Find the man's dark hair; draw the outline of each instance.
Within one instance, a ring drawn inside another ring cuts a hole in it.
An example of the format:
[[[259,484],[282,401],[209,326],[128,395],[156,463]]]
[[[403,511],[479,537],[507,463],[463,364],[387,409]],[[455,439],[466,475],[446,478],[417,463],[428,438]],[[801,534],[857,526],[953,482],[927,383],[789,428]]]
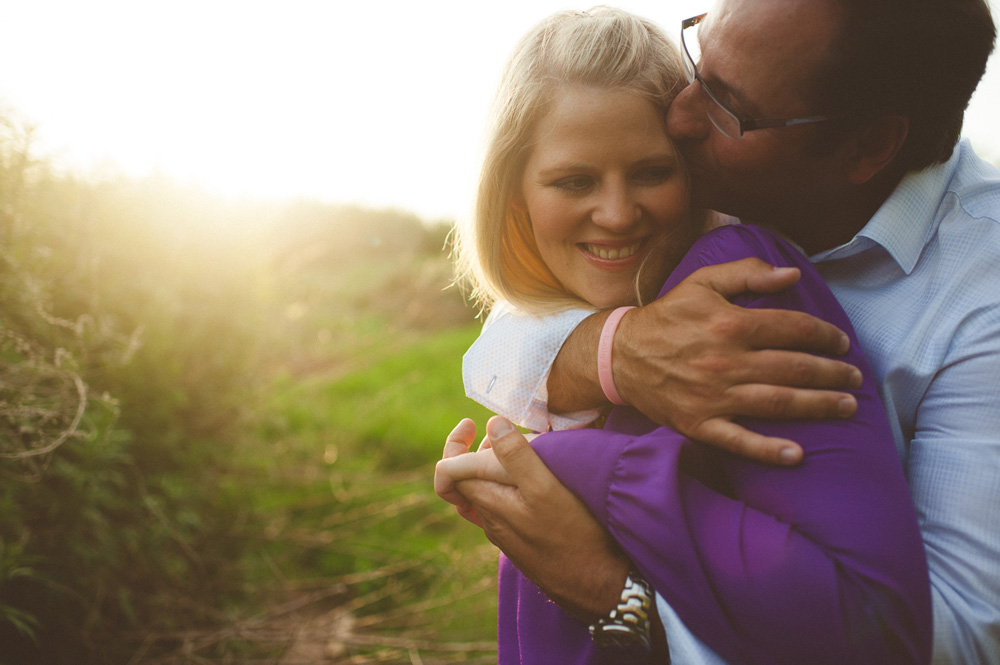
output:
[[[907,171],[919,170],[949,158],[960,135],[965,109],[983,74],[995,41],[996,29],[986,0],[834,0],[839,6],[843,20],[842,29],[831,48],[831,55],[817,80],[818,102],[825,112],[861,118],[885,114],[906,115],[909,119],[909,134],[896,160]]]

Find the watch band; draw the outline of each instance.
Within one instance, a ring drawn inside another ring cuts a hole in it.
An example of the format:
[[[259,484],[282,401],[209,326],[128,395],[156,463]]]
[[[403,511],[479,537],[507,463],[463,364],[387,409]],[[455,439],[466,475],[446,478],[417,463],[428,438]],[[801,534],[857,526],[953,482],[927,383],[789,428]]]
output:
[[[640,646],[647,650],[651,648],[649,619],[654,591],[646,580],[633,568],[629,572],[618,604],[608,616],[600,619],[589,627],[591,637],[596,646],[603,648],[613,647]]]

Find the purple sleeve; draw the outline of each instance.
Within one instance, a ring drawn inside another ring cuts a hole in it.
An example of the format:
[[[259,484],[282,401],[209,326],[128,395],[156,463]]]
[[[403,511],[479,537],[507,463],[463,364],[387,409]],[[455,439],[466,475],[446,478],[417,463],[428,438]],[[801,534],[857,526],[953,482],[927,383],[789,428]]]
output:
[[[927,564],[913,506],[875,384],[846,316],[827,287],[800,253],[760,228],[742,226],[719,228],[700,239],[668,281],[666,290],[701,266],[756,256],[776,265],[794,265],[803,269],[801,282],[783,294],[740,302],[747,307],[769,307],[802,310],[832,322],[852,336],[852,351],[846,359],[864,370],[864,386],[855,392],[859,405],[857,416],[847,421],[784,422],[744,421],[753,431],[793,439],[805,448],[805,462],[793,469],[770,468],[691,442],[669,428],[657,427],[630,408],[615,409],[605,430],[577,430],[544,434],[532,444],[552,471],[585,502],[693,633],[731,663],[927,663],[930,655],[931,617]]]

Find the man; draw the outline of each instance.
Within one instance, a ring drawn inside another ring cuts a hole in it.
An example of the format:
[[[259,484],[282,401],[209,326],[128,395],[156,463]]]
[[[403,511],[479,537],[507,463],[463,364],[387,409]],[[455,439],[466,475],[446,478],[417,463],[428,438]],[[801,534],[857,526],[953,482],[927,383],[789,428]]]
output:
[[[850,316],[877,376],[918,513],[930,570],[934,609],[934,662],[1000,663],[1000,348],[1000,175],[958,141],[964,109],[984,70],[996,33],[984,0],[723,0],[705,19],[685,22],[684,43],[693,51],[694,32],[700,31],[700,53],[689,60],[691,83],[672,104],[667,127],[691,167],[694,204],[772,227],[796,242],[820,270]],[[791,442],[756,438],[730,421],[741,415],[828,417],[853,408],[827,392],[814,396],[761,384],[839,387],[843,371],[796,357],[776,368],[770,347],[805,348],[808,329],[773,330],[766,319],[731,310],[724,298],[759,283],[770,289],[781,279],[756,266],[733,264],[698,272],[661,300],[625,315],[614,339],[613,378],[623,400],[693,438],[774,463],[796,463],[802,452]],[[488,536],[530,577],[572,613],[596,620],[617,602],[628,567],[515,432],[494,431],[491,439],[504,473],[458,483],[457,488],[475,508]],[[599,408],[605,402],[595,363],[598,336],[608,313],[585,318],[561,347],[548,380],[548,406],[554,412]],[[672,649],[679,662],[715,662],[713,653],[688,634],[667,605],[658,603]],[[456,431],[446,448],[446,456],[466,450],[469,432]],[[498,319],[481,341],[508,335],[510,320]],[[486,390],[467,369],[472,392]]]

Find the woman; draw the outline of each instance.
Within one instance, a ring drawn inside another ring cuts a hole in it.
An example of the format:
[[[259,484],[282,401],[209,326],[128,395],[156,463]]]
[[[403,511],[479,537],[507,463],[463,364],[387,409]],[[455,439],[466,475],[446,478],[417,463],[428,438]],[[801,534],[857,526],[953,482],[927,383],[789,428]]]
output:
[[[636,568],[694,634],[729,663],[903,663],[928,661],[930,649],[930,604],[926,565],[916,519],[870,371],[862,356],[855,350],[847,360],[865,372],[855,417],[845,421],[804,423],[745,422],[752,430],[801,442],[807,457],[795,470],[770,468],[701,446],[625,407],[612,410],[604,428],[554,432],[540,435],[532,445],[554,474],[581,498],[626,552]],[[597,309],[634,304],[665,279],[664,292],[701,266],[753,256],[803,271],[798,285],[783,294],[739,301],[744,307],[780,307],[808,312],[850,332],[848,318],[800,252],[762,229],[738,225],[715,229],[691,244],[695,222],[688,216],[687,179],[663,125],[667,105],[683,84],[678,54],[654,26],[620,11],[602,10],[586,14],[563,12],[542,23],[520,43],[502,81],[481,184],[476,223],[461,249],[484,301],[502,300],[528,311],[549,311],[587,304]],[[502,557],[500,572],[500,663],[652,663],[661,653],[595,647],[584,623],[570,619]],[[452,484],[463,478],[468,459],[440,462],[436,481],[440,495],[468,510]]]

